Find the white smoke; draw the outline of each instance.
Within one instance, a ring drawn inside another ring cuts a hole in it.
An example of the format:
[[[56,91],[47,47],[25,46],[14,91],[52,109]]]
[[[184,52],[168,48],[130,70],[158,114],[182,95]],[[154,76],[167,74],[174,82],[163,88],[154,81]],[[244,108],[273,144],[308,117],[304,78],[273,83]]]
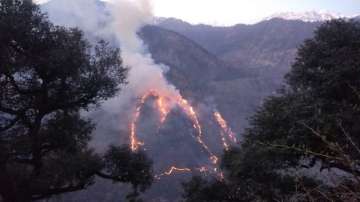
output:
[[[117,37],[121,44],[122,49],[130,52],[139,53],[144,50],[144,46],[142,41],[138,38],[137,33],[145,24],[150,24],[153,18],[152,11],[151,3],[147,0],[129,1],[131,0],[111,0],[107,5],[107,10],[110,11],[112,17],[111,22],[111,30]]]
[[[96,116],[98,128],[97,132],[101,132],[102,137],[108,130],[117,131],[121,130],[126,131],[128,127],[128,123],[124,120],[119,120],[119,117],[125,117],[130,118],[131,110],[136,105],[135,100],[150,90],[156,90],[168,96],[178,96],[179,93],[174,86],[169,84],[163,75],[168,67],[155,63],[151,55],[147,50],[143,41],[139,38],[138,33],[143,26],[150,24],[153,20],[151,2],[148,0],[112,0],[105,3],[95,0],[53,0],[43,5],[44,10],[48,13],[49,19],[56,24],[69,27],[78,27],[83,30],[90,39],[94,40],[98,37],[107,39],[120,46],[121,50],[121,56],[125,65],[130,68],[128,76],[128,83],[117,97],[106,102],[102,106],[101,112],[97,112]],[[110,138],[101,137],[96,142],[103,142],[104,145],[96,145],[100,147],[106,146],[107,142],[112,142],[114,137]]]
[[[153,18],[150,1],[146,0],[131,1],[129,0],[113,0],[108,5],[108,9],[113,17],[110,30],[114,32],[116,38],[120,43],[122,54],[121,54],[125,64],[131,68],[128,76],[129,83],[125,90],[129,90],[134,94],[138,96],[143,94],[150,90],[157,90],[167,94],[175,94],[177,93],[175,89],[172,85],[169,85],[164,76],[164,71],[168,68],[163,65],[155,63],[150,54],[146,51],[146,47],[137,34],[143,26],[152,22]]]
[[[130,67],[128,78],[129,83],[123,88],[120,96],[104,104],[103,107],[108,113],[117,113],[121,112],[127,114],[128,118],[132,119],[131,115],[134,111],[127,111],[127,109],[133,110],[133,107],[136,107],[136,99],[150,90],[156,90],[168,95],[169,96],[174,96],[178,94],[178,92],[173,85],[170,85],[164,77],[164,71],[168,68],[163,65],[155,63],[151,55],[146,49],[144,42],[139,38],[138,33],[142,27],[152,22],[153,18],[150,1],[146,0],[131,1],[129,0],[112,0],[107,5],[106,9],[110,14],[111,17],[107,31],[113,33],[116,40],[120,45],[121,49],[121,56],[126,66]],[[124,129],[128,129],[128,125],[124,125]]]
[[[87,33],[92,33],[99,36],[104,37],[104,33],[101,33],[102,22],[106,22],[108,18],[105,11],[101,7],[101,2],[96,0],[52,0],[41,5],[42,10],[48,13],[49,18],[54,24],[69,27],[77,27]]]

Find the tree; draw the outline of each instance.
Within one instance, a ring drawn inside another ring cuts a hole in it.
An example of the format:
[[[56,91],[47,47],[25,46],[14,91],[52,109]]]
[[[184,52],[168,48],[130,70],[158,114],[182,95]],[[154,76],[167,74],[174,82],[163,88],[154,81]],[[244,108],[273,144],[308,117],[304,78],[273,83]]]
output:
[[[80,115],[81,111],[88,110],[94,106],[98,106],[102,101],[112,97],[126,81],[126,75],[127,69],[123,67],[119,54],[119,50],[110,48],[106,42],[100,41],[95,47],[91,47],[78,29],[69,29],[51,24],[45,14],[41,13],[38,7],[29,0],[0,0],[0,194],[4,201],[29,201],[41,199],[68,192],[84,189],[94,183],[95,177],[102,177],[118,182],[132,183],[136,193],[149,187],[152,181],[151,162],[142,151],[132,152],[126,148],[111,147],[104,155],[97,154],[87,146],[91,138],[91,134],[95,126],[90,120],[85,119]]]
[[[269,97],[252,118],[250,124],[244,135],[244,140],[240,148],[225,153],[222,164],[227,176],[223,186],[237,187],[236,191],[230,193],[248,201],[287,201],[291,200],[300,201],[360,201],[360,138],[359,134],[360,108],[360,22],[348,20],[334,20],[325,23],[318,28],[313,39],[305,41],[298,51],[298,55],[290,73],[286,77],[286,84],[277,96]]]

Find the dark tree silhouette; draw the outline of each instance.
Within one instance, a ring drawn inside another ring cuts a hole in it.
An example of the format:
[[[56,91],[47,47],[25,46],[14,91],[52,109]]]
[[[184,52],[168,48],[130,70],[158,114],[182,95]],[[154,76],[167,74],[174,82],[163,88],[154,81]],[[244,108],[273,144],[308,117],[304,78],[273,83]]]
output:
[[[31,0],[0,0],[0,194],[4,201],[23,202],[51,197],[51,196],[83,189],[94,183],[95,176],[111,179],[115,182],[132,183],[136,193],[149,187],[152,181],[151,161],[141,151],[134,153],[128,149],[112,147],[103,155],[97,154],[87,146],[94,128],[94,124],[80,116],[81,111],[86,110],[115,95],[121,85],[125,83],[127,69],[123,67],[118,49],[109,48],[107,43],[100,41],[97,46],[91,47],[84,38],[82,32],[76,29],[69,29],[51,24],[46,17]]]
[[[316,31],[313,39],[305,41],[298,51],[298,55],[290,73],[286,77],[287,84],[277,95],[267,99],[250,121],[250,127],[246,130],[241,147],[225,153],[222,163],[226,173],[226,179],[223,184],[228,190],[219,201],[232,201],[228,198],[236,198],[236,201],[360,201],[360,195],[360,106],[360,23],[352,20],[334,20],[325,23]],[[200,189],[190,189],[195,179],[185,185],[187,201],[207,201],[205,200],[192,200],[191,196],[202,195],[204,189],[214,186],[214,182],[209,182]],[[318,172],[317,179],[311,176]]]

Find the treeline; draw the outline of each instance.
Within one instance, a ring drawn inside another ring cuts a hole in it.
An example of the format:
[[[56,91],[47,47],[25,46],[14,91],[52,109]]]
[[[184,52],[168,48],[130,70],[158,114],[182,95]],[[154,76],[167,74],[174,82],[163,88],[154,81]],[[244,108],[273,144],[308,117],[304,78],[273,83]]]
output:
[[[190,182],[184,183],[184,197],[186,202],[199,202],[272,201],[360,201],[360,22],[348,20],[334,20],[325,23],[318,28],[313,39],[305,41],[298,50],[298,54],[290,72],[285,78],[286,83],[276,96],[269,96],[251,119],[250,124],[243,136],[241,146],[232,149],[223,155],[222,166],[225,176],[225,180],[205,179],[195,176]]]
[[[91,121],[80,116],[80,112],[97,106],[103,101],[116,95],[120,86],[126,83],[127,69],[123,66],[118,49],[110,48],[106,42],[101,41],[95,46],[91,46],[78,29],[70,29],[53,25],[31,0],[0,0],[0,201],[11,202],[22,202],[46,199],[53,196],[85,189],[94,183],[97,177],[108,179],[114,182],[128,183],[132,185],[134,191],[127,196],[129,201],[139,201],[138,194],[149,188],[153,181],[152,163],[142,151],[133,152],[127,147],[118,147],[112,146],[103,154],[99,154],[89,148],[88,143],[95,125]],[[298,55],[290,73],[285,78],[286,83],[276,96],[269,97],[252,118],[239,146],[228,151],[223,156],[221,165],[225,178],[222,180],[194,177],[191,181],[184,183],[184,200],[190,202],[276,201],[360,201],[360,22],[346,20],[334,20],[323,24],[316,32],[314,38],[306,41],[298,50]]]
[[[69,29],[53,25],[48,19],[31,0],[0,0],[0,201],[9,202],[24,202],[45,199],[53,196],[85,189],[94,183],[97,176],[115,182],[130,183],[134,191],[127,196],[130,201],[136,201],[139,194],[150,186],[153,180],[152,163],[143,152],[133,152],[127,147],[110,147],[108,151],[103,154],[98,154],[87,146],[95,125],[90,121],[80,116],[80,112],[98,106],[101,102],[114,96],[121,85],[125,83],[127,70],[123,65],[119,55],[119,50],[110,48],[106,42],[100,41],[94,48],[85,40],[82,32],[76,29]]]

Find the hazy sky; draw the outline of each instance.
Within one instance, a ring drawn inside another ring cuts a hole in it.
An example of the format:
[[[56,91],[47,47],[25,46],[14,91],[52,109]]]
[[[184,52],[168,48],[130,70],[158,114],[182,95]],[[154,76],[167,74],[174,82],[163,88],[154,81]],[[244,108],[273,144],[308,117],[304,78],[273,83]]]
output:
[[[317,11],[328,12],[349,16],[356,15],[360,15],[360,0],[151,0],[153,5],[154,15],[162,17],[175,17],[194,24],[201,23],[217,25],[231,25],[239,23],[247,23],[247,24],[256,22],[275,13],[292,11],[291,12]],[[38,1],[48,1],[46,0],[35,0]],[[128,0],[131,1],[140,1],[138,0]]]
[[[360,14],[360,0],[153,0],[154,12],[156,16],[173,17],[179,18],[192,23],[202,23],[224,25],[229,25],[239,23],[253,23],[275,13],[291,11],[295,12],[312,11],[326,11],[344,15],[351,15]]]

